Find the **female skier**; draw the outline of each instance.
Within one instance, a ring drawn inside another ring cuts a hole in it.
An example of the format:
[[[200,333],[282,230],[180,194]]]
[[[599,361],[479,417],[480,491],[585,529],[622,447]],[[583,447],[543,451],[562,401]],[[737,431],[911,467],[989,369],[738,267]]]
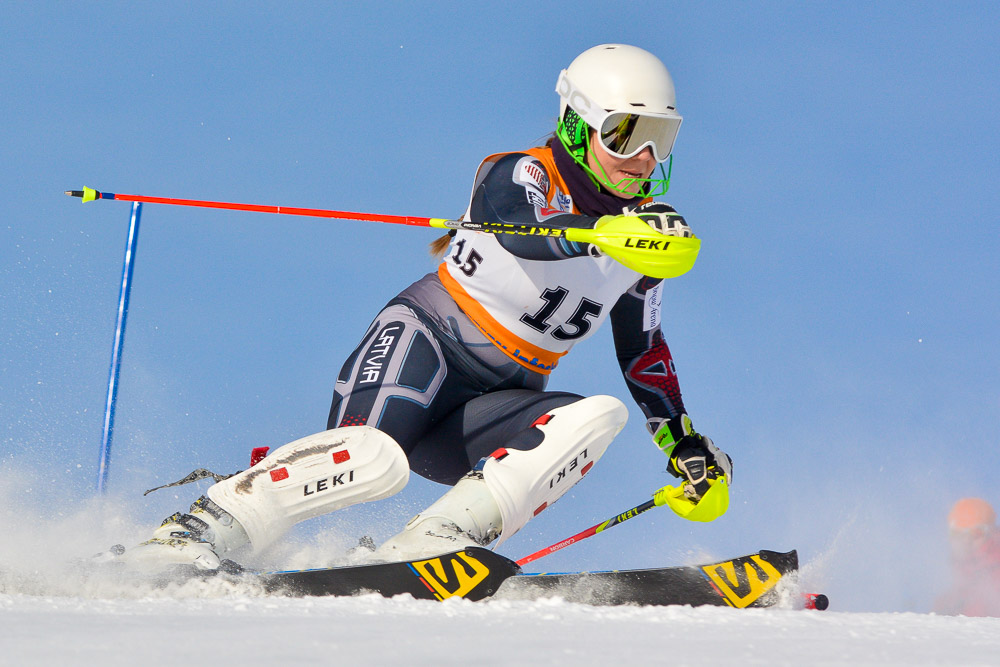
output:
[[[216,484],[185,513],[170,516],[150,539],[129,553],[137,561],[164,560],[217,568],[220,555],[250,543],[259,549],[276,540],[287,527],[306,518],[395,493],[405,485],[409,471],[453,487],[377,550],[376,559],[399,560],[424,557],[509,538],[586,474],[625,424],[628,409],[616,398],[544,391],[559,359],[610,317],[618,362],[656,444],[668,455],[668,471],[685,482],[669,503],[680,515],[710,521],[725,511],[732,474],[730,457],[693,429],[685,410],[671,356],[660,330],[660,279],[641,274],[595,245],[570,242],[564,238],[465,231],[452,232],[432,244],[432,251],[443,258],[438,268],[404,290],[380,312],[338,375],[326,432],[284,446],[247,471]],[[666,191],[669,175],[663,171],[681,123],[670,73],[654,55],[630,45],[597,45],[581,54],[559,76],[560,113],[556,132],[546,146],[488,157],[479,168],[465,220],[603,230],[639,219],[665,237],[692,236],[684,220],[673,208],[650,200]]]

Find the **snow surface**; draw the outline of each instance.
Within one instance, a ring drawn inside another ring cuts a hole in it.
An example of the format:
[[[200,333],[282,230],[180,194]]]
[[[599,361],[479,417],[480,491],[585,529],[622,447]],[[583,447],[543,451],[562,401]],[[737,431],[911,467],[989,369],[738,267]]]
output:
[[[704,607],[593,607],[555,599],[429,602],[402,595],[389,600],[372,594],[353,598],[290,598],[266,595],[256,584],[208,579],[160,587],[121,580],[41,548],[27,561],[25,551],[40,544],[20,541],[20,556],[12,559],[9,547],[0,561],[0,665],[174,665],[190,661],[213,665],[336,664],[347,659],[355,664],[432,665],[606,665],[612,663],[690,665],[1000,665],[1000,620],[913,613],[852,613],[833,611],[805,611],[790,607],[742,610]],[[297,545],[293,560],[315,563],[323,544]]]
[[[427,602],[405,597],[308,598],[298,599],[268,596],[252,585],[215,580],[193,581],[160,589],[117,581],[80,565],[80,559],[114,543],[134,544],[149,533],[148,522],[133,520],[126,506],[96,499],[66,511],[42,512],[25,501],[28,496],[14,479],[3,476],[0,487],[0,666],[13,665],[174,665],[192,661],[207,665],[336,664],[347,659],[355,664],[434,665],[605,665],[609,663],[691,665],[1000,665],[1000,618],[951,617],[909,612],[881,613],[838,611],[836,595],[828,612],[806,611],[789,608],[738,610],[726,608],[642,607],[597,608],[554,599]],[[343,536],[329,534],[291,539],[255,567],[315,567],[334,564],[343,551]]]
[[[677,665],[995,665],[1000,664],[1000,619],[952,617],[907,613],[859,613],[683,607],[600,608],[571,604],[560,600],[471,602],[456,600],[441,603],[376,597],[287,599],[231,592],[220,597],[187,597],[97,598],[0,594],[0,665],[173,665],[195,660],[210,665],[335,664],[345,660],[365,664],[446,665],[604,665],[616,662]]]

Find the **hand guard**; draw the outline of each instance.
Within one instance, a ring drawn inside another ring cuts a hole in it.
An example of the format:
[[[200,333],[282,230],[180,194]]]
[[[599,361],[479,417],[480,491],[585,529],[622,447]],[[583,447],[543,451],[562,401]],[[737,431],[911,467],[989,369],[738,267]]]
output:
[[[692,501],[697,502],[710,489],[710,481],[723,477],[728,486],[732,481],[732,459],[714,444],[712,440],[695,432],[690,419],[686,414],[681,414],[664,422],[653,436],[653,440],[669,458],[667,471],[674,476],[685,480],[684,492]]]
[[[613,220],[625,217],[636,217],[643,221],[660,234],[689,238],[693,236],[692,231],[682,216],[678,214],[674,208],[666,204],[655,202],[648,202],[633,209],[627,207],[623,208],[622,215],[610,215],[599,218],[593,229],[599,229]],[[600,257],[605,254],[597,245],[591,244],[587,252],[593,257]]]

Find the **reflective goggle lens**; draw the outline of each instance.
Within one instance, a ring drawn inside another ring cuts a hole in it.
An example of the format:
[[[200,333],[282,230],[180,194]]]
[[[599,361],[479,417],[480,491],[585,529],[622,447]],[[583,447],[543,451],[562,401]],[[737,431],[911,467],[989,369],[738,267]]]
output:
[[[617,157],[624,158],[631,157],[639,152],[647,145],[651,145],[657,162],[663,162],[669,157],[681,122],[681,117],[668,118],[626,113],[612,113],[601,123],[600,138],[605,148]]]

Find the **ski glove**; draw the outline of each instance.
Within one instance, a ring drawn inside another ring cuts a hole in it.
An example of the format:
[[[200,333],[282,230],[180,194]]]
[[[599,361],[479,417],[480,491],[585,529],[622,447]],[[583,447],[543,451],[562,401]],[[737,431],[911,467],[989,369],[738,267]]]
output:
[[[594,229],[599,229],[615,220],[627,217],[637,217],[661,234],[689,238],[694,235],[682,216],[678,214],[674,208],[666,204],[657,202],[648,202],[633,209],[627,207],[623,208],[621,215],[609,215],[599,218],[595,224]],[[597,245],[591,244],[588,250],[589,254],[594,257],[599,257],[605,254]]]
[[[623,209],[623,214],[640,218],[658,232],[665,235],[689,238],[694,235],[684,219],[672,206],[657,202],[648,202],[633,209]]]
[[[712,481],[722,477],[727,485],[732,485],[732,459],[714,444],[712,440],[696,432],[689,417],[685,414],[681,414],[671,419],[664,421],[654,435],[653,440],[668,457],[667,471],[674,476],[685,480],[684,490],[686,495],[696,503],[708,492]]]

